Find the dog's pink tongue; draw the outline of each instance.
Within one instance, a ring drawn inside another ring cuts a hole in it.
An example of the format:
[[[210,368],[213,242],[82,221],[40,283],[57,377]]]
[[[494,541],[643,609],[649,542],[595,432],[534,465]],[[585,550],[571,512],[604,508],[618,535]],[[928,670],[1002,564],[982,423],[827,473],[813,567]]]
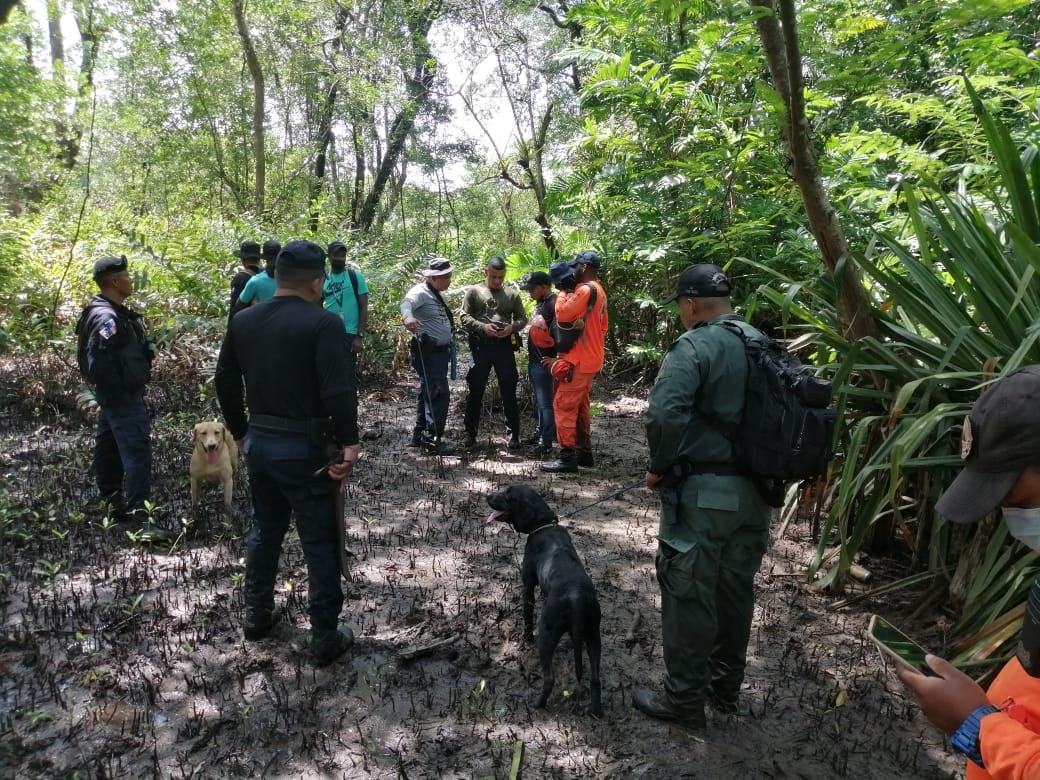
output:
[[[486,519],[485,524],[490,524],[498,519],[505,514],[503,511],[497,510],[493,510]]]
[[[206,451],[206,461],[211,464],[217,463],[218,457],[218,453],[215,449],[211,451]]]

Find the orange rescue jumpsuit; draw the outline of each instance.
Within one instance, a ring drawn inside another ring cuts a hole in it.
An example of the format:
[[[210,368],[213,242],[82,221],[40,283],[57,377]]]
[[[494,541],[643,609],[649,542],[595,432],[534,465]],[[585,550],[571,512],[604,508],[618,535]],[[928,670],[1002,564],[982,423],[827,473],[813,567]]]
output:
[[[993,705],[1005,710],[985,716],[980,723],[979,741],[980,751],[986,768],[982,769],[971,761],[967,762],[966,780],[1040,780],[1040,679],[1030,676],[1025,670],[1017,657],[1007,663],[989,688],[987,695]]]
[[[586,316],[590,293],[590,284],[596,287],[596,300],[586,319],[585,327],[575,346],[559,357],[574,365],[573,381],[555,383],[553,404],[559,445],[563,448],[586,450],[591,447],[590,393],[594,377],[601,370],[604,360],[604,341],[608,326],[607,302],[604,290],[597,280],[580,283],[573,292],[561,291],[557,296],[555,311],[557,322],[570,322]]]

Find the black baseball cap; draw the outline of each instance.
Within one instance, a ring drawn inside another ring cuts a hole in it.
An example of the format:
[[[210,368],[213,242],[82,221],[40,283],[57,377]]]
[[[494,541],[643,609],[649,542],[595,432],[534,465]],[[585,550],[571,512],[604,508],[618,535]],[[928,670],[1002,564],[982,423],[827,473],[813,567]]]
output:
[[[730,281],[724,271],[719,266],[711,264],[696,264],[687,267],[681,274],[675,293],[661,302],[661,306],[669,304],[683,296],[708,298],[717,297],[729,297],[731,293]]]
[[[293,240],[283,246],[278,256],[276,263],[278,270],[298,269],[309,270],[323,270],[325,266],[325,251],[316,243],[304,240]]]
[[[586,250],[576,254],[570,262],[571,267],[575,267],[579,265],[588,265],[597,268],[601,267],[601,259],[597,252],[593,250]]]
[[[953,522],[964,524],[974,523],[1000,506],[1025,468],[1031,465],[1040,465],[1040,366],[1034,365],[1012,371],[991,385],[975,403],[962,425],[961,454],[965,466],[937,501],[936,512]]]
[[[329,242],[327,254],[330,258],[340,252],[344,252],[345,254],[347,248],[345,243],[338,241]]]
[[[552,279],[548,273],[541,271],[535,271],[530,274],[524,282],[520,285],[520,290],[529,291],[535,287],[541,285],[552,285]]]
[[[261,247],[256,241],[248,240],[241,242],[239,250],[233,252],[234,256],[244,260],[259,260],[261,255]]]
[[[281,249],[281,243],[275,240],[268,240],[264,242],[261,253],[261,256],[265,259],[275,261]]]
[[[128,271],[128,262],[126,256],[106,256],[94,261],[92,275],[94,280],[97,281],[106,275]]]

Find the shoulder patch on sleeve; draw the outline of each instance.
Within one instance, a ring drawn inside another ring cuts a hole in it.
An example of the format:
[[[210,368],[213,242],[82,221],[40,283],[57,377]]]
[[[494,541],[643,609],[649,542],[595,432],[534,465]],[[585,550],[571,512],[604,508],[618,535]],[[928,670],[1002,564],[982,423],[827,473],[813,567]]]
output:
[[[102,340],[107,340],[113,337],[117,332],[118,327],[116,317],[107,317],[100,325],[98,331],[99,335]]]

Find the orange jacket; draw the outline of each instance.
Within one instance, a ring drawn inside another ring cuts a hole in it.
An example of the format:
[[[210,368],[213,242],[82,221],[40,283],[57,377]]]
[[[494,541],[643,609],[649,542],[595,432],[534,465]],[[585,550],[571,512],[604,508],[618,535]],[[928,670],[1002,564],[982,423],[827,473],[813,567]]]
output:
[[[596,285],[596,300],[586,320],[585,328],[574,347],[560,356],[576,366],[576,371],[593,374],[601,371],[604,361],[604,341],[608,326],[607,301],[605,293],[598,281],[580,283],[573,292],[562,291],[558,293],[555,308],[557,322],[571,322],[586,315],[590,293],[589,285]]]
[[[1040,679],[1030,676],[1017,659],[1012,659],[1003,668],[986,693],[993,706],[1001,707],[1004,711],[985,716],[981,721],[979,737],[980,750],[986,769],[981,769],[971,761],[967,762],[966,780],[1040,780]]]

